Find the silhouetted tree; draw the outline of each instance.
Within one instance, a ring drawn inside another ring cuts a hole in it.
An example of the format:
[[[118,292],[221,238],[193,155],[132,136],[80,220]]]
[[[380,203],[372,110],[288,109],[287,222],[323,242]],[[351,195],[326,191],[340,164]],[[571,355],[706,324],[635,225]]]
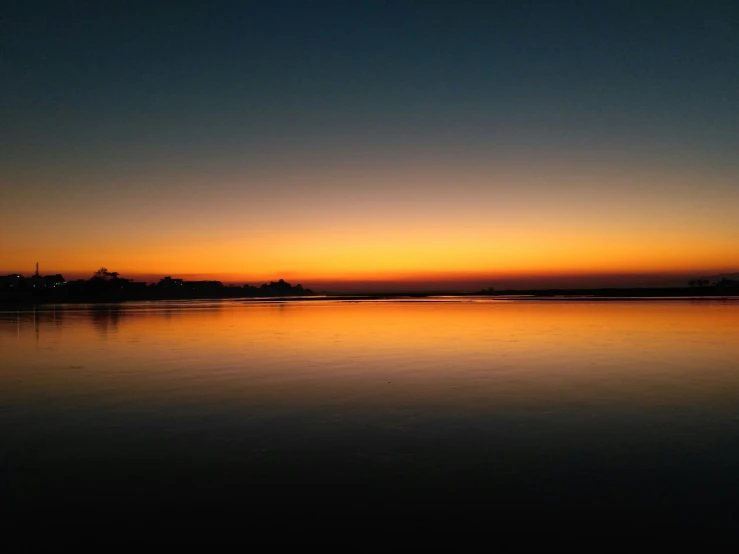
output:
[[[107,280],[108,278],[112,278],[117,279],[120,273],[116,272],[110,272],[104,267],[100,267],[93,275],[93,279],[100,279]]]

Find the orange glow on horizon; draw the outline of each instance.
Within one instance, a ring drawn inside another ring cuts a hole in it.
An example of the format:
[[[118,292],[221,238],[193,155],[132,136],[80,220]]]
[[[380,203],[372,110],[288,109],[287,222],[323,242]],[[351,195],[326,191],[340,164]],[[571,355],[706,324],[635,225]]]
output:
[[[421,282],[453,283],[528,280],[539,278],[588,278],[596,282],[599,276],[612,278],[619,276],[627,282],[630,276],[714,274],[737,271],[729,262],[739,259],[739,245],[722,243],[704,244],[702,240],[637,242],[572,237],[546,240],[539,236],[513,241],[489,242],[487,237],[475,240],[458,237],[422,240],[417,238],[358,240],[343,239],[330,242],[321,238],[311,245],[308,239],[299,240],[295,237],[274,239],[260,247],[249,241],[224,241],[213,244],[195,244],[188,248],[178,245],[145,245],[134,248],[125,246],[106,252],[68,252],[40,251],[33,258],[27,255],[4,259],[2,271],[30,273],[37,258],[41,263],[42,273],[60,272],[69,278],[86,278],[102,265],[125,276],[153,281],[164,275],[255,284],[281,278],[308,286],[312,283],[367,283],[394,282],[411,284]],[[233,256],[232,252],[244,252],[244,256]]]
[[[39,216],[55,221],[55,232],[23,225],[23,212],[0,208],[9,229],[24,229],[0,248],[0,272],[31,273],[37,260],[44,272],[60,272],[72,278],[88,277],[101,265],[127,276],[152,280],[167,275],[255,284],[281,278],[308,286],[317,283],[435,282],[456,283],[553,277],[574,277],[623,276],[626,284],[630,275],[709,275],[739,271],[739,250],[733,205],[729,198],[698,192],[694,175],[657,176],[632,169],[633,182],[605,175],[594,190],[590,185],[596,173],[536,175],[522,168],[496,174],[493,168],[478,168],[474,174],[455,167],[436,175],[429,169],[403,173],[399,170],[336,177],[324,172],[300,177],[311,192],[299,201],[289,198],[278,204],[260,197],[240,197],[238,192],[216,202],[201,196],[159,198],[155,191],[149,204],[132,197],[104,205],[99,214],[81,214],[79,206],[63,205]],[[569,184],[548,189],[545,184],[565,180]],[[454,192],[448,183],[467,189],[465,193]],[[299,178],[295,175],[285,175],[288,184]],[[190,181],[191,190],[202,190]]]

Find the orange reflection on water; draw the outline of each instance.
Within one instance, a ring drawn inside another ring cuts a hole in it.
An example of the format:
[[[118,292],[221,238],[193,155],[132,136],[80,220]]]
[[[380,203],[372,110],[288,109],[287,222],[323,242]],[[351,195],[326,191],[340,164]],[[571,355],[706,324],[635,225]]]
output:
[[[234,302],[212,303],[133,304],[48,310],[34,313],[4,313],[2,319],[0,379],[4,397],[44,395],[94,403],[98,399],[152,402],[218,402],[273,409],[300,406],[370,407],[419,405],[485,411],[500,405],[575,402],[612,405],[693,401],[729,403],[739,390],[739,304],[708,302],[343,302],[313,301],[302,303],[259,304]]]

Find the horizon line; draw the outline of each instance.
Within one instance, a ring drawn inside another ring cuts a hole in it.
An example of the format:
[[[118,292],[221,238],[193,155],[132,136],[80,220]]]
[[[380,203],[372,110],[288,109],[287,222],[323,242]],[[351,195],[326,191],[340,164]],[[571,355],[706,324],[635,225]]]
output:
[[[292,284],[299,284],[316,292],[361,293],[388,293],[457,292],[489,289],[502,290],[582,289],[591,288],[649,288],[687,286],[686,279],[705,278],[717,278],[730,275],[739,275],[739,270],[732,269],[704,268],[696,270],[595,272],[579,271],[535,274],[531,272],[510,272],[495,274],[476,272],[432,272],[408,274],[338,277],[323,277],[297,276],[294,272],[286,271],[280,276],[262,278],[241,274],[221,272],[164,273],[154,272],[118,272],[122,277],[154,284],[166,276],[188,280],[208,280],[219,281],[226,285],[248,285],[257,286],[282,279]],[[68,281],[90,279],[95,271],[54,271],[43,271],[44,275],[63,274]],[[25,275],[19,272],[0,271],[0,275],[16,274]]]

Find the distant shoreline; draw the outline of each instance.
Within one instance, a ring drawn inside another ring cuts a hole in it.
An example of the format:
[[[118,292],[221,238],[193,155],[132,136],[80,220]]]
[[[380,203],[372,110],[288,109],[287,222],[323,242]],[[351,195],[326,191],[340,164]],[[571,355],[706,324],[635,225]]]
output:
[[[302,296],[231,297],[211,296],[176,298],[87,298],[67,299],[39,298],[32,301],[28,299],[18,300],[0,299],[0,309],[27,309],[39,306],[64,305],[90,305],[121,304],[134,302],[143,303],[152,303],[190,301],[225,301],[245,303],[296,303],[328,300],[339,301],[406,300],[443,299],[493,299],[523,301],[674,301],[706,301],[739,300],[739,291],[736,287],[718,289],[714,287],[706,287],[702,290],[693,288],[566,289],[528,290],[506,290],[487,292],[452,292],[446,291],[383,293],[333,294]]]

